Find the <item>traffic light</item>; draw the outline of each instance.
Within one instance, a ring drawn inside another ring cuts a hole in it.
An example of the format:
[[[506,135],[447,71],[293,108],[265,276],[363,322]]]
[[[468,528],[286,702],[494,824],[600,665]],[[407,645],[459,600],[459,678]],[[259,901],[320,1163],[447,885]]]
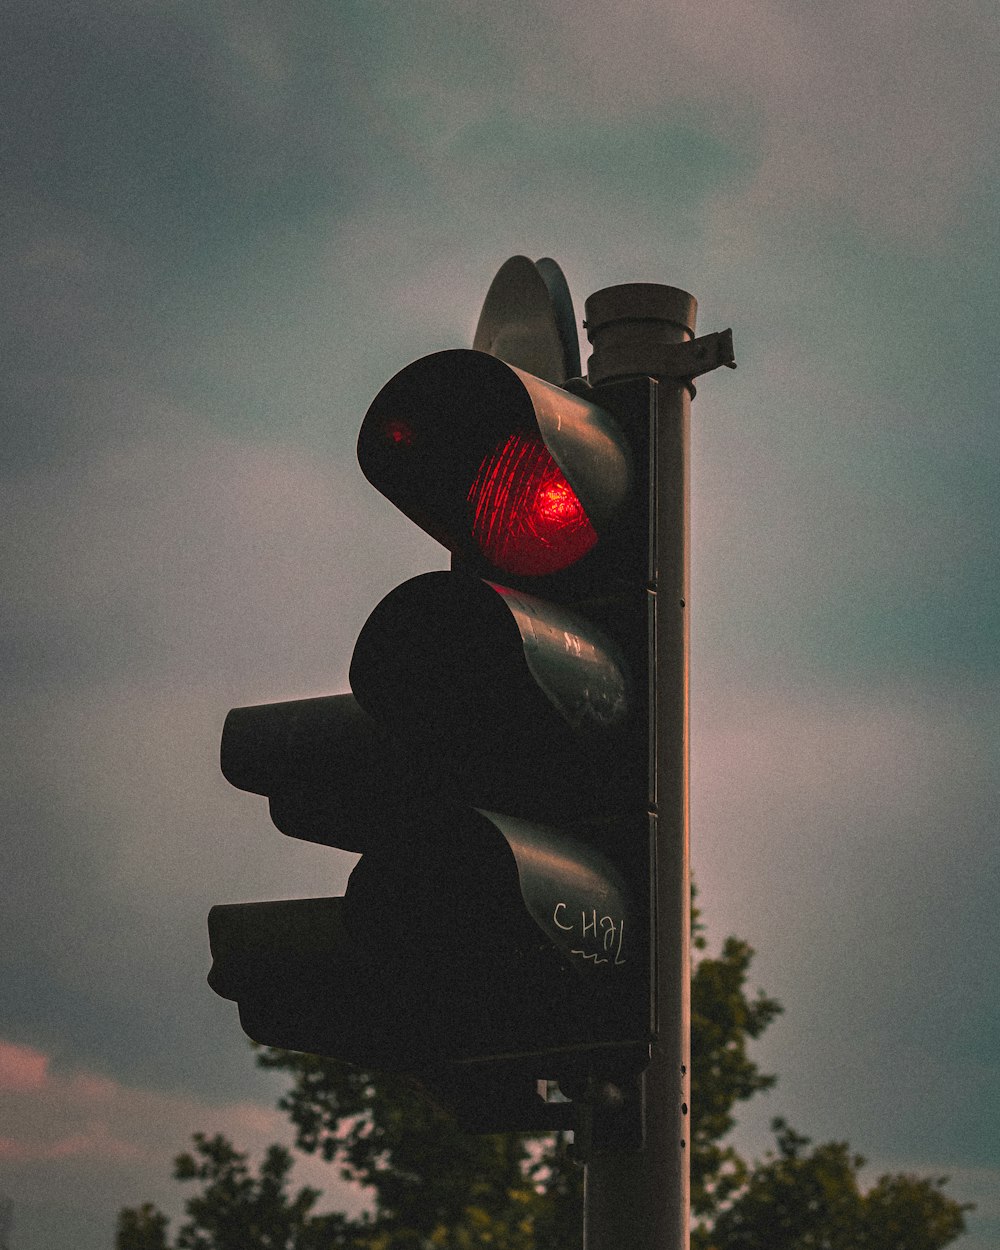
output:
[[[571,1098],[610,1081],[626,1087],[647,1064],[663,1007],[656,996],[656,475],[657,380],[627,362],[609,334],[600,377],[570,378],[576,338],[568,292],[557,265],[515,257],[501,269],[487,298],[473,350],[441,351],[405,367],[384,386],[364,417],[357,446],[362,472],[383,495],[452,554],[451,570],[422,574],[399,586],[377,605],[359,635],[350,667],[351,694],[231,711],[223,734],[222,771],[235,786],[268,796],[274,823],[287,834],[361,853],[343,898],[218,906],[210,914],[213,989],[239,1003],[242,1026],[256,1041],[420,1076],[477,1128],[529,1128],[567,1125],[567,1105],[537,1098],[536,1081],[559,1081]],[[695,341],[670,366],[687,379],[701,371]],[[724,340],[711,346],[707,368],[726,361]]]

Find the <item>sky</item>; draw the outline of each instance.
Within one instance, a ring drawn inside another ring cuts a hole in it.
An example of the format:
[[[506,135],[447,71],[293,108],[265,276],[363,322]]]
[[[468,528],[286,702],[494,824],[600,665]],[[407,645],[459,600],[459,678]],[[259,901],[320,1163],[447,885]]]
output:
[[[617,282],[664,282],[697,295],[701,333],[732,326],[739,368],[702,379],[692,421],[692,858],[712,947],[734,932],[758,950],[750,978],[786,1007],[753,1054],[779,1084],[742,1113],[735,1141],[759,1157],[776,1114],[816,1140],[847,1140],[870,1161],[865,1176],[900,1170],[951,1177],[948,1193],[978,1203],[960,1250],[1000,1244],[1000,988],[997,825],[998,630],[996,337],[1000,326],[996,121],[1000,13],[992,0],[807,3],[802,0],[538,0],[490,6],[458,1],[7,0],[0,21],[2,148],[2,412],[3,838],[0,854],[0,1195],[14,1200],[15,1250],[110,1247],[117,1208],[152,1199],[176,1216],[184,1194],[169,1168],[194,1131],[223,1132],[251,1153],[292,1134],[275,1104],[282,1082],[257,1070],[232,1006],[209,991],[206,915],[212,903],[341,893],[355,857],[281,837],[259,799],[230,788],[217,770],[220,729],[230,706],[345,691],[354,637],[385,592],[447,557],[365,482],[354,458],[358,425],[379,387],[410,359],[470,342],[489,281],[509,255],[554,256],[568,277],[580,319],[586,295]],[[327,1206],[360,1201],[307,1157],[294,1174],[327,1190]]]

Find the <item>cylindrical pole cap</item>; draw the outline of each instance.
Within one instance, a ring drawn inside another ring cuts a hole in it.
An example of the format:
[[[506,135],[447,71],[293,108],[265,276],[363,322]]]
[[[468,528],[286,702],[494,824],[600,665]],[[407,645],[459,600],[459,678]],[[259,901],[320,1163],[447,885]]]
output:
[[[661,348],[694,338],[697,303],[695,297],[683,290],[660,284],[632,283],[605,288],[589,296],[585,303],[585,326],[594,350],[588,362],[588,380],[594,385],[621,377],[639,375],[657,376],[671,372]]]

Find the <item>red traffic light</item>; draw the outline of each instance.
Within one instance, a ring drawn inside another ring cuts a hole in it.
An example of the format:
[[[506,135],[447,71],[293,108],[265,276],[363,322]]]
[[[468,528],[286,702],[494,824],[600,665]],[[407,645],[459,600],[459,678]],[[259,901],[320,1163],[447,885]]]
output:
[[[571,568],[598,546],[631,494],[633,460],[628,443],[612,417],[585,399],[524,372],[480,351],[450,350],[417,360],[390,380],[372,403],[359,434],[358,457],[366,477],[396,506],[461,559],[516,579],[542,577]]]
[[[520,576],[537,576],[557,572],[575,563],[597,543],[597,535],[578,496],[540,438],[517,432],[508,435],[483,461],[468,494],[472,517],[472,536],[483,555],[501,571]]]

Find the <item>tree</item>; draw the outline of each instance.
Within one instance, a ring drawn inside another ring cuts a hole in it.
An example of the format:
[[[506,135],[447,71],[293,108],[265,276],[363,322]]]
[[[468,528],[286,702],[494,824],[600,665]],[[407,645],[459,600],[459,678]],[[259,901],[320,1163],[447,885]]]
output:
[[[180,1229],[174,1250],[471,1250],[577,1250],[580,1244],[582,1171],[565,1136],[467,1135],[413,1082],[306,1055],[264,1049],[257,1056],[262,1067],[288,1072],[293,1083],[278,1105],[290,1115],[299,1149],[319,1153],[338,1168],[342,1177],[368,1186],[375,1210],[354,1220],[342,1215],[311,1215],[317,1192],[307,1188],[290,1200],[284,1189],[291,1158],[282,1147],[271,1147],[257,1180],[249,1174],[244,1157],[222,1138],[195,1137],[196,1154],[177,1157],[175,1177],[203,1182],[203,1190],[185,1204],[190,1221]],[[884,1176],[867,1195],[860,1191],[857,1172],[863,1161],[840,1142],[805,1151],[810,1142],[776,1120],[777,1150],[750,1167],[723,1139],[735,1123],[734,1106],[773,1085],[776,1077],[760,1072],[747,1049],[782,1009],[765,994],[748,995],[746,985],[753,952],[745,942],[729,937],[717,959],[707,955],[704,934],[696,917],[694,943],[699,956],[692,978],[692,1250],[939,1250],[964,1230],[963,1208],[941,1192],[943,1183],[902,1176]],[[168,1250],[165,1218],[150,1205],[120,1212],[117,1250]]]
[[[185,1203],[190,1220],[179,1229],[175,1250],[330,1250],[334,1247],[354,1245],[353,1241],[338,1240],[347,1222],[341,1214],[310,1216],[310,1212],[321,1192],[305,1186],[291,1199],[286,1192],[287,1175],[293,1165],[290,1152],[280,1145],[271,1145],[256,1177],[249,1171],[246,1155],[239,1152],[220,1134],[210,1138],[197,1132],[194,1136],[194,1153],[182,1153],[175,1158],[174,1175],[177,1180],[203,1182],[201,1191]],[[166,1239],[168,1218],[147,1202],[139,1208],[120,1211],[116,1236],[116,1250],[170,1250]]]
[[[862,1156],[850,1153],[847,1143],[827,1143],[807,1152],[810,1140],[794,1132],[781,1120],[773,1121],[778,1148],[754,1169],[735,1200],[719,1213],[711,1230],[699,1229],[694,1242],[695,1250],[940,1250],[964,1231],[963,1207],[941,1193],[945,1178],[931,1180],[904,1175],[882,1176],[867,1195],[860,1190],[858,1172],[865,1162]]]
[[[168,1250],[166,1235],[169,1222],[167,1217],[152,1204],[147,1202],[136,1208],[123,1208],[119,1213],[116,1232],[116,1250]]]
[[[761,1073],[746,1051],[748,1042],[760,1036],[782,1008],[779,1003],[760,992],[753,998],[748,998],[745,986],[754,951],[746,942],[729,936],[718,960],[702,955],[693,972],[691,990],[691,1201],[693,1217],[707,1216],[745,1181],[746,1167],[733,1148],[722,1141],[734,1124],[733,1105],[773,1086],[777,1077]],[[696,909],[693,916],[693,945],[701,953],[707,948],[703,929]]]

